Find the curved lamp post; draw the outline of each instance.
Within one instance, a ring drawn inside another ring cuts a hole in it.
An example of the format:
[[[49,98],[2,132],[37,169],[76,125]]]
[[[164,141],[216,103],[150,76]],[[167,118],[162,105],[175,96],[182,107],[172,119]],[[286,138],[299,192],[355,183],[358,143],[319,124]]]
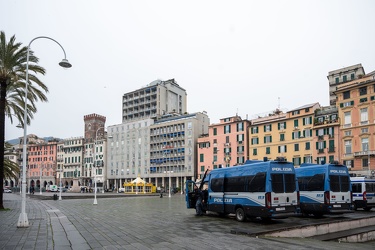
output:
[[[58,64],[62,67],[67,68],[73,67],[66,58],[66,54],[64,48],[55,40],[49,37],[44,36],[40,36],[31,40],[28,46],[27,53],[26,69],[25,86],[25,98],[24,103],[25,101],[24,116],[24,123],[23,130],[24,128],[23,143],[23,164],[22,169],[23,173],[22,177],[22,204],[21,211],[17,225],[17,227],[29,227],[29,223],[26,211],[26,176],[24,173],[26,173],[26,166],[27,162],[26,160],[27,154],[26,149],[27,151],[27,104],[28,80],[29,82],[28,76],[29,62],[30,46],[32,42],[38,39],[44,38],[53,41],[59,45],[63,51],[64,55],[64,59]]]

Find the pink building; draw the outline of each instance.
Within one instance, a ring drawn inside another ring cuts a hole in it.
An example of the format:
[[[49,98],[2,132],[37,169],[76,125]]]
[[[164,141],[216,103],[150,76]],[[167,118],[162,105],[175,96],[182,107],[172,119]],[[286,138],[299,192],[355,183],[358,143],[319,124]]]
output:
[[[236,115],[236,116],[220,119],[220,123],[209,125],[208,135],[202,135],[198,140],[198,145],[197,154],[198,158],[197,169],[197,178],[201,179],[207,169],[213,169],[238,165],[242,164],[249,158],[248,133],[248,129],[250,125],[250,121],[246,120],[242,120],[240,116]]]

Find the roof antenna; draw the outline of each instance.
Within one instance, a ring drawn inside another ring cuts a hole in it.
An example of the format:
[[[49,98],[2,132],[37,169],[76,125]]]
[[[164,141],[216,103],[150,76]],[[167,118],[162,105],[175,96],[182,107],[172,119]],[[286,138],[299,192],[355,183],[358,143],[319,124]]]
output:
[[[278,108],[280,111],[280,97],[278,97]]]

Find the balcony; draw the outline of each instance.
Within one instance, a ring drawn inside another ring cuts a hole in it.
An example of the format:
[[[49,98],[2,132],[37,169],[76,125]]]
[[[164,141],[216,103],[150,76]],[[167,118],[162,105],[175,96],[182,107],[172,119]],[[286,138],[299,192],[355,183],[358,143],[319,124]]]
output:
[[[375,155],[375,151],[373,150],[371,151],[364,151],[354,152],[354,157],[365,156],[371,155]]]
[[[335,147],[329,147],[328,150],[329,153],[335,152]]]
[[[318,149],[318,153],[324,153],[324,149]]]
[[[318,140],[324,140],[324,136],[323,135],[319,135],[318,138]]]

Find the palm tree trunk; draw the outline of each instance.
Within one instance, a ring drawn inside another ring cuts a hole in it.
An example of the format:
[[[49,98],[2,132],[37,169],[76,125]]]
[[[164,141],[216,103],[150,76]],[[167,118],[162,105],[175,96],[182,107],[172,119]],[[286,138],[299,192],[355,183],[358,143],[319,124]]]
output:
[[[1,189],[0,196],[0,209],[4,209],[3,199],[4,171],[4,150],[5,130],[5,107],[6,89],[7,85],[6,83],[6,79],[0,79],[0,185]]]

